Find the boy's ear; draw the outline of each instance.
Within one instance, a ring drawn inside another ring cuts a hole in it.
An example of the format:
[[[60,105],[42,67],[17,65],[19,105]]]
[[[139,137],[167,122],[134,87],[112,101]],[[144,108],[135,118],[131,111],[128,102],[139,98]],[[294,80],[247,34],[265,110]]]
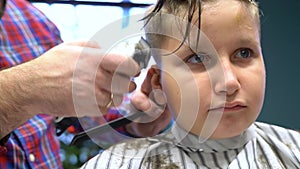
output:
[[[157,66],[153,66],[149,69],[154,72],[150,72],[153,73],[151,80],[152,89],[162,89],[160,78],[160,71],[158,67]]]
[[[151,68],[149,68],[145,79],[141,86],[141,91],[147,95],[148,95],[153,91],[151,90],[157,89],[161,89],[162,87],[161,88],[160,77],[160,70],[156,67],[158,66],[151,66]]]
[[[147,75],[142,85],[141,90],[142,92],[148,96],[149,96],[150,99],[156,103],[154,104],[161,106],[159,107],[164,107],[166,104],[166,98],[162,90],[162,88],[160,76],[160,70],[157,66],[153,66],[148,70]]]

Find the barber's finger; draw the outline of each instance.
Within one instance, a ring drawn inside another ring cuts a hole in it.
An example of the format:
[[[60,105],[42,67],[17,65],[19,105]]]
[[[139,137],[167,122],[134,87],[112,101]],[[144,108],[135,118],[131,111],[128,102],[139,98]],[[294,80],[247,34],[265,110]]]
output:
[[[113,54],[109,53],[104,56],[100,64],[100,67],[105,70],[112,73],[116,73],[131,77],[137,75],[140,71],[138,64],[131,58],[127,57],[117,54]]]
[[[122,103],[123,99],[123,94],[116,94],[112,93],[103,90],[96,92],[97,94],[96,93],[97,102],[99,107],[109,108],[118,106]]]
[[[97,71],[95,82],[96,88],[103,89],[101,90],[111,91],[111,87],[112,79],[113,74],[104,70],[101,69]]]
[[[133,93],[130,99],[131,103],[134,107],[136,109],[141,111],[145,111],[149,109],[151,106],[150,100],[149,100],[148,96],[147,96],[143,93],[141,91],[137,90],[137,91]]]
[[[152,100],[142,92],[135,92],[131,98],[131,102],[132,106],[134,106],[135,109],[145,112],[148,116],[138,120],[141,123],[148,123],[153,121],[159,117],[164,111],[166,105],[166,101],[164,101],[160,100],[160,104],[157,104],[157,101],[154,101]],[[155,95],[154,93],[153,95]]]
[[[167,110],[165,110],[160,116],[160,117],[153,121],[149,123],[138,123],[134,122],[129,124],[130,125],[126,125],[126,130],[131,134],[138,137],[145,137],[154,136],[158,134],[163,130],[169,125],[172,118],[172,117],[171,113]]]
[[[98,105],[99,109],[103,116],[104,115],[108,112],[108,111],[110,108],[114,108],[115,107],[120,106],[123,100],[123,95],[113,94],[110,93],[108,98],[106,94],[105,96],[104,99],[97,99],[98,103]],[[102,102],[101,100],[106,100]]]
[[[129,92],[127,91],[132,91],[136,88],[136,84],[130,80],[132,79],[122,74],[115,73],[112,78],[111,89],[112,92],[114,93],[123,94]]]
[[[96,87],[100,88],[100,89],[104,90],[118,94],[122,94],[134,91],[136,89],[136,85],[135,82],[131,81],[131,78],[117,73],[113,74],[109,72],[102,70],[98,70],[96,77]]]
[[[99,106],[101,107],[105,107],[109,104],[112,104],[110,103],[111,101],[111,93],[105,90],[97,90],[96,88],[96,98]]]
[[[111,107],[113,106],[114,107],[120,106],[123,100],[123,95],[121,94],[113,94],[113,98],[112,99],[113,103]]]
[[[142,112],[146,113],[146,116],[143,116],[136,120],[138,121],[135,122],[142,123],[149,123],[153,122],[159,118],[163,112],[164,112],[165,108],[164,106],[160,106],[156,104],[156,103],[151,100],[149,100],[150,107],[148,107],[150,108]]]

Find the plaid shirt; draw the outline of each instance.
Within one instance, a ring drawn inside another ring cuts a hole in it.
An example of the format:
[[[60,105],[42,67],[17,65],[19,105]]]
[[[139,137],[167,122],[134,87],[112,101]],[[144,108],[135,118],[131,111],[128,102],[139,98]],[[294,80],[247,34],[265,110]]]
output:
[[[30,60],[39,56],[52,47],[62,42],[59,32],[55,25],[47,19],[45,15],[32,5],[25,0],[8,0],[5,13],[1,19],[0,24],[0,70],[11,67]],[[62,168],[62,164],[59,155],[59,142],[56,136],[55,132],[54,117],[47,115],[37,115],[12,132],[10,137],[6,145],[7,151],[0,154],[0,169],[9,168]],[[108,119],[114,119],[121,116],[116,111],[112,111],[105,117]]]

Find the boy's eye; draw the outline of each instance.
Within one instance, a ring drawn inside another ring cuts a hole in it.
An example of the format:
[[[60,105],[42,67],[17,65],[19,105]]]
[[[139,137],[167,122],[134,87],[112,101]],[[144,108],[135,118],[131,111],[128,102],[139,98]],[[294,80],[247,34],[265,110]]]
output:
[[[244,48],[240,49],[237,53],[237,57],[242,58],[248,58],[252,56],[252,53],[250,49],[246,48]]]
[[[188,63],[199,64],[208,62],[209,58],[210,57],[206,54],[194,54],[190,56],[187,60]]]

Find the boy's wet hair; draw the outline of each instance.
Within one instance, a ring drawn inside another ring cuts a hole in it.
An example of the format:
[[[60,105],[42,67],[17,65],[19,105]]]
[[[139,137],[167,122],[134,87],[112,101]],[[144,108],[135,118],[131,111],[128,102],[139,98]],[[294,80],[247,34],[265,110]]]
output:
[[[162,22],[167,22],[166,20],[162,21],[156,17],[162,14],[172,14],[186,19],[186,23],[185,30],[182,30],[183,34],[183,38],[179,46],[171,53],[175,52],[182,46],[189,36],[192,25],[192,22],[195,15],[200,16],[196,19],[198,28],[197,39],[197,43],[199,42],[200,34],[201,17],[201,13],[203,9],[203,5],[206,3],[213,3],[221,0],[158,0],[155,6],[151,8],[149,12],[143,19],[145,23],[145,30],[148,43],[150,44],[152,48],[159,48],[164,39],[165,35],[154,34],[148,32],[157,32],[154,30],[163,29],[163,25]],[[237,0],[247,5],[253,14],[253,15],[260,26],[260,13],[259,9],[258,4],[255,0]],[[148,30],[151,29],[151,31]],[[161,31],[156,31],[159,32]]]

